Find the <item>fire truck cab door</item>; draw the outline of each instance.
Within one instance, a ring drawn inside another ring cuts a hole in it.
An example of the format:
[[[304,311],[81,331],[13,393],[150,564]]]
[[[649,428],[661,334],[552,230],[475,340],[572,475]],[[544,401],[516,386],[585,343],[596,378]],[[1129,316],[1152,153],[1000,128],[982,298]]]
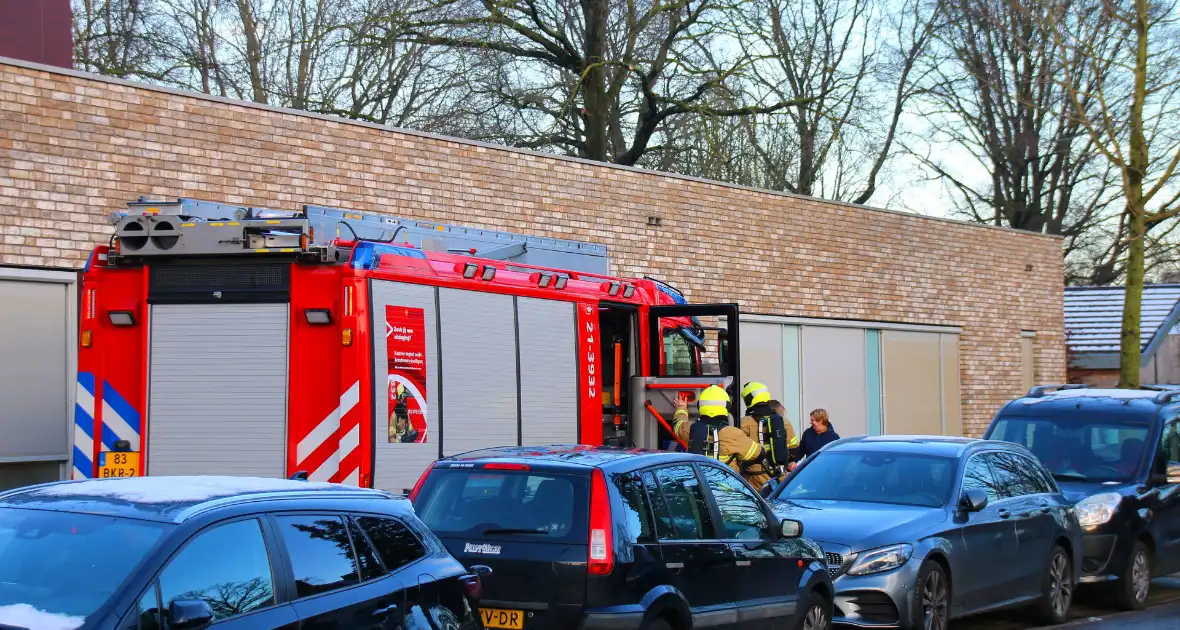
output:
[[[699,304],[687,305],[653,306],[650,310],[648,334],[651,370],[654,376],[642,379],[646,390],[641,404],[651,403],[655,413],[642,407],[633,413],[645,426],[636,426],[636,434],[651,436],[644,442],[657,442],[642,445],[651,448],[663,448],[674,441],[670,432],[659,423],[656,412],[670,425],[674,398],[682,391],[690,394],[693,400],[705,386],[720,384],[726,388],[731,398],[730,413],[733,418],[740,418],[739,333],[739,312],[737,304]]]

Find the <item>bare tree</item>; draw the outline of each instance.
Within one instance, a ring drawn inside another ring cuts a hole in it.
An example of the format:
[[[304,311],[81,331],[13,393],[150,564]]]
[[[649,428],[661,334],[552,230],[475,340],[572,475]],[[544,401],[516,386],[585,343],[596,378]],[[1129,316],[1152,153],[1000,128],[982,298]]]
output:
[[[917,63],[933,37],[937,6],[922,0],[906,0],[895,6],[875,0],[756,0],[740,5],[738,37],[748,57],[756,60],[749,72],[754,91],[767,91],[773,101],[794,103],[777,114],[761,116],[749,127],[766,184],[774,188],[865,204],[875,193],[878,179],[893,149],[902,114],[916,93]]]
[[[1066,254],[1080,250],[1091,252],[1095,269],[1118,258],[1117,239],[1094,239],[1100,224],[1111,218],[1106,210],[1115,198],[1111,193],[1114,171],[1101,161],[1097,147],[1071,112],[1077,107],[1091,113],[1098,106],[1087,92],[1105,79],[1105,72],[1060,49],[1054,40],[1053,27],[1018,0],[941,0],[946,19],[937,32],[938,44],[927,59],[931,68],[926,111],[936,132],[935,148],[949,144],[963,148],[988,174],[987,180],[975,181],[941,159],[920,152],[918,157],[958,194],[959,209],[975,221],[1025,230],[1066,236]],[[1073,79],[1068,87],[1055,79],[1066,70]],[[1071,89],[1083,94],[1076,104],[1067,96]],[[1112,34],[1097,34],[1108,40]]]
[[[1167,232],[1180,209],[1180,178],[1175,178],[1180,161],[1180,75],[1176,71],[1180,61],[1176,3],[1151,0],[1107,0],[1085,2],[1081,1],[1042,11],[1028,9],[1051,28],[1060,55],[1081,60],[1079,64],[1063,64],[1055,81],[1063,87],[1072,107],[1070,114],[1106,160],[1121,176],[1124,207],[1120,236],[1127,240],[1126,293],[1121,332],[1120,386],[1137,387],[1140,381],[1140,318],[1149,231],[1162,225]],[[1080,77],[1083,70],[1103,80],[1088,83]]]
[[[552,149],[592,159],[634,165],[653,147],[653,140],[669,120],[692,112],[728,117],[775,111],[794,104],[790,102],[764,103],[755,98],[723,110],[709,107],[707,97],[745,67],[746,59],[720,59],[714,45],[718,32],[713,20],[721,15],[721,0],[511,0],[434,0],[428,10],[412,15],[409,24],[415,41],[470,51],[485,71],[473,88],[473,101],[507,108],[513,114],[501,120],[506,141],[521,146]]]
[[[81,69],[122,78],[161,79],[165,73],[159,69],[154,42],[156,25],[150,0],[74,0],[72,6],[74,17],[73,23],[74,55],[75,64]]]

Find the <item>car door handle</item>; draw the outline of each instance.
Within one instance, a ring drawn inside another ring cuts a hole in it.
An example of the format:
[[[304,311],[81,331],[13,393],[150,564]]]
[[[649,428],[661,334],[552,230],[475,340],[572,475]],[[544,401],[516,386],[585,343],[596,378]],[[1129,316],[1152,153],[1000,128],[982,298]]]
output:
[[[374,611],[372,615],[374,618],[383,619],[387,618],[397,613],[399,606],[395,604]]]
[[[997,512],[997,515],[1002,519],[1007,519],[1012,515],[1009,511],[1005,509],[1002,509]]]
[[[680,562],[670,562],[665,564],[666,568],[674,571],[678,571],[684,568],[684,563]]]
[[[751,561],[747,560],[739,560],[735,562],[736,566],[741,567],[747,567],[751,565]]]

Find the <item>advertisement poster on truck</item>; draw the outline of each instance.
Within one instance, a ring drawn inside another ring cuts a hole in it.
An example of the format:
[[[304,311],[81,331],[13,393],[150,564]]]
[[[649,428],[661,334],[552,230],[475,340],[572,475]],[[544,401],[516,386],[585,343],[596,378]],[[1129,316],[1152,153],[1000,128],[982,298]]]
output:
[[[386,305],[386,330],[388,366],[387,375],[389,406],[388,443],[427,443],[427,379],[425,318],[423,309],[392,305]]]

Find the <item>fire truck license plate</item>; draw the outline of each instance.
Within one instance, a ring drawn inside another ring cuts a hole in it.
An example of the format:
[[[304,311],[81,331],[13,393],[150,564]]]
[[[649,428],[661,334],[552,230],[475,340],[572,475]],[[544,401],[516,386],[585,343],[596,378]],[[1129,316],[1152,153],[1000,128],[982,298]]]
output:
[[[99,478],[108,478],[133,477],[138,475],[140,459],[140,452],[100,452],[99,457]]]
[[[483,608],[480,609],[483,625],[487,628],[498,628],[516,630],[521,630],[523,627],[524,615],[523,611]]]

